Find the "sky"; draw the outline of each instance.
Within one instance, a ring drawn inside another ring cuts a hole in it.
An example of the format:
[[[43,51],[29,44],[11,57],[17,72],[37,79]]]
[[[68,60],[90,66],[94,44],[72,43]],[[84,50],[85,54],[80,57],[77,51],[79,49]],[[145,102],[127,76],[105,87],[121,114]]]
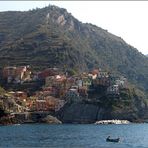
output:
[[[71,13],[73,16],[79,20],[84,23],[91,23],[95,25],[104,29],[108,30],[108,32],[112,33],[120,37],[126,41],[129,44],[133,46],[138,49],[138,50],[144,54],[148,54],[148,1],[0,1],[0,11],[16,10],[23,11],[24,11],[35,8],[41,8],[49,5],[50,4],[58,6],[67,9],[67,11]]]

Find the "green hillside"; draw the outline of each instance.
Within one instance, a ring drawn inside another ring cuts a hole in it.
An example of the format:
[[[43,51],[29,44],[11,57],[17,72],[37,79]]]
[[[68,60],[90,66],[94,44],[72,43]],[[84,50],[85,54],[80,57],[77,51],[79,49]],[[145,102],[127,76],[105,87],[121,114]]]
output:
[[[0,12],[0,67],[8,65],[21,65],[28,64],[32,66],[36,70],[54,66],[59,67],[65,67],[73,69],[76,71],[82,71],[100,67],[105,70],[108,70],[114,73],[118,73],[123,75],[127,77],[129,81],[138,87],[148,92],[148,60],[146,56],[142,54],[136,49],[128,44],[121,38],[114,35],[103,29],[91,24],[86,24],[82,23],[76,19],[69,13],[64,9],[59,8],[55,6],[49,6],[44,8],[23,12]]]

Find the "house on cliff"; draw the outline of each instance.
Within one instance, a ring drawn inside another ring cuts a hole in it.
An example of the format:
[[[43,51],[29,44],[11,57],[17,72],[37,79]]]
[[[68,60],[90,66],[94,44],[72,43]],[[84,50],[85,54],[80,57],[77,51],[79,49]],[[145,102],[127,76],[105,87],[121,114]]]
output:
[[[108,87],[107,90],[107,95],[119,95],[119,86],[117,85],[112,85]]]

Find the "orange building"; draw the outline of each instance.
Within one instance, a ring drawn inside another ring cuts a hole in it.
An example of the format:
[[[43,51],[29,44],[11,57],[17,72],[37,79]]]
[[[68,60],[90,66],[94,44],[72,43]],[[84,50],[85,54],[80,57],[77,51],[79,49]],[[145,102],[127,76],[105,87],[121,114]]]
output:
[[[66,101],[55,98],[51,96],[46,97],[44,100],[37,100],[35,101],[33,107],[32,105],[33,110],[38,111],[57,111],[62,107],[64,106],[65,102]]]
[[[14,98],[18,99],[18,97],[20,101],[21,100],[27,99],[27,93],[22,91],[18,91],[14,92],[12,91],[8,93],[11,94]]]

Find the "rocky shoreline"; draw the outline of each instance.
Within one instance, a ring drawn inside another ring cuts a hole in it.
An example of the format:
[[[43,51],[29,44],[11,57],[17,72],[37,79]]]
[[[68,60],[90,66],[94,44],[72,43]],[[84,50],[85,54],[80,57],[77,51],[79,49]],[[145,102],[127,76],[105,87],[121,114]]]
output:
[[[49,115],[39,120],[33,121],[35,120],[29,119],[31,120],[21,120],[14,117],[2,117],[0,120],[0,125],[3,126],[11,125],[30,124],[42,123],[49,124],[87,124],[102,125],[117,124],[115,125],[124,124],[139,123],[148,123],[147,120],[140,120],[133,122],[131,122],[127,120],[120,120],[116,119],[110,120],[100,120],[93,123],[79,122],[64,123],[57,118],[53,116]]]
[[[27,124],[32,123],[30,124],[39,123],[54,124],[62,124],[62,122],[55,117],[50,115],[45,116],[47,117],[38,118],[38,120],[36,117],[36,120],[33,116],[30,118],[28,118],[24,120],[23,116],[19,117],[20,118],[13,116],[5,116],[0,118],[0,125],[8,125],[23,124]]]
[[[92,103],[78,102],[72,102],[74,103],[67,104],[60,110],[57,112],[47,112],[41,111],[35,112],[31,112],[15,113],[4,115],[0,119],[0,125],[22,124],[35,123],[57,124],[63,124],[61,123],[68,124],[116,124],[120,124],[139,123],[148,123],[147,116],[143,116],[141,115],[137,116],[137,113],[133,111],[129,110],[113,110],[109,108],[102,107],[102,105]]]

